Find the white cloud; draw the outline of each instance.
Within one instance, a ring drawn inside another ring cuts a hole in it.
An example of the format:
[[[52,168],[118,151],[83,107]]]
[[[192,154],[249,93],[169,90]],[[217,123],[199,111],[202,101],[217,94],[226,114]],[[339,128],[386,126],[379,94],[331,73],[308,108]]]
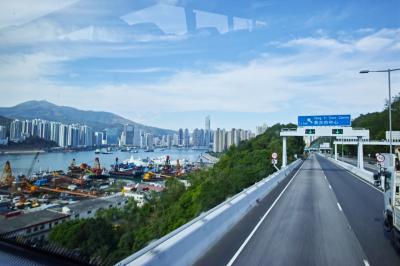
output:
[[[367,36],[357,41],[356,40],[355,47],[359,50],[365,52],[375,52],[380,51],[384,49],[390,49],[397,44],[396,43],[396,42],[400,42],[400,29],[383,29],[373,34]]]
[[[75,106],[86,109],[107,110],[131,117],[143,117],[150,113],[202,111],[247,112],[270,113],[277,112],[292,113],[301,111],[305,113],[360,113],[380,109],[386,96],[386,80],[384,75],[359,75],[358,70],[365,68],[383,68],[395,66],[399,61],[400,55],[397,50],[389,49],[381,51],[377,54],[357,49],[357,43],[366,37],[346,42],[326,37],[320,39],[314,38],[297,39],[288,42],[287,46],[300,48],[289,54],[269,54],[243,64],[223,64],[210,66],[206,72],[188,70],[176,73],[161,82],[154,81],[150,84],[111,84],[91,86],[89,89],[84,87],[58,84],[50,80],[47,75],[62,71],[59,64],[70,58],[65,58],[41,53],[21,56],[0,58],[5,64],[0,64],[0,93],[9,95],[0,99],[0,105],[12,105],[28,99],[47,99],[59,104]],[[140,69],[111,69],[107,71],[132,71],[136,73],[150,73],[163,69],[155,67]],[[400,79],[394,76],[392,85],[394,95],[400,91]],[[381,32],[377,35],[390,39],[395,30]],[[350,51],[343,54],[337,51]]]
[[[152,68],[143,68],[125,69],[113,69],[97,70],[93,70],[95,71],[113,73],[121,73],[140,74],[152,73],[163,72],[176,72],[175,70],[171,68],[154,67]]]
[[[327,48],[325,49],[335,50],[343,52],[350,52],[354,49],[353,48],[350,44],[338,41],[339,40],[324,37],[320,38],[306,37],[308,38],[302,38],[291,40],[283,45],[283,46],[290,47],[299,47],[299,46],[315,48]]]
[[[0,81],[5,81],[18,83],[20,86],[20,83],[26,83],[39,80],[42,80],[49,76],[55,75],[60,73],[61,69],[59,65],[61,62],[66,60],[68,58],[48,54],[46,53],[36,53],[34,54],[26,54],[8,55],[4,55],[0,56]]]

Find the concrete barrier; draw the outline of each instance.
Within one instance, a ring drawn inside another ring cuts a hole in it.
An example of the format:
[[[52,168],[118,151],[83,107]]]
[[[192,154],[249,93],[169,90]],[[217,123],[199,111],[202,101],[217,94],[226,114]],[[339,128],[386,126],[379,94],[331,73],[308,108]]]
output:
[[[117,265],[191,265],[204,254],[226,233],[244,216],[256,205],[258,200],[263,198],[272,190],[300,164],[302,160],[298,160],[258,182],[210,210],[158,240],[116,264]]]
[[[328,157],[325,157],[329,160],[339,166],[347,170],[366,181],[374,185],[373,173],[369,171],[362,169],[359,168],[348,163],[342,161],[336,160],[332,158]]]

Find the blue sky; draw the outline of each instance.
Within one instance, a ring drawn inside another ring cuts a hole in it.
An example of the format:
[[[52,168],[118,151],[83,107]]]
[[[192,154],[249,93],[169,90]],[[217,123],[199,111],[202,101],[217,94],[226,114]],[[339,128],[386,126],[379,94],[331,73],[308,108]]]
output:
[[[296,122],[299,115],[350,113],[354,117],[362,113],[381,110],[387,95],[387,79],[383,74],[359,75],[358,71],[362,69],[400,68],[400,0],[379,1],[373,0],[301,1],[195,1],[63,0],[22,0],[18,1],[1,1],[0,6],[0,79],[0,106],[12,106],[24,101],[45,99],[60,105],[66,105],[88,110],[110,111],[144,124],[173,129],[181,127],[204,127],[204,116],[211,115],[212,127],[253,129],[264,122],[270,125],[277,122]],[[400,92],[400,72],[392,74],[393,95]]]

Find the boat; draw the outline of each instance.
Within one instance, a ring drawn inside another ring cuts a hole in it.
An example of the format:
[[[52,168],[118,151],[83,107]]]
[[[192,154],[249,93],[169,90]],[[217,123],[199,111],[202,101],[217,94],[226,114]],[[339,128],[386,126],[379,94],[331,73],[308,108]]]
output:
[[[10,206],[11,202],[11,200],[6,197],[8,196],[4,195],[0,195],[0,208],[6,207],[7,209]]]
[[[132,169],[126,170],[120,171],[122,170],[116,171],[117,170],[109,171],[109,176],[112,178],[124,178],[128,179],[133,178],[139,178],[143,174],[143,170],[140,168],[136,168],[138,169]]]
[[[142,179],[142,181],[147,182],[153,182],[162,181],[165,179],[160,175],[162,174],[151,172],[153,171],[150,171],[145,173]]]
[[[100,154],[101,152],[101,150],[100,149],[96,149],[95,152],[95,154]]]

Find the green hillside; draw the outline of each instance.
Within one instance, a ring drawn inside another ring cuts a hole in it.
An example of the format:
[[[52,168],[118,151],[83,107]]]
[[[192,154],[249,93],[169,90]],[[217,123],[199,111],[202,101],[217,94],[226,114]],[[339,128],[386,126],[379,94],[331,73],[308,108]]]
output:
[[[52,121],[56,121],[68,124],[77,123],[85,124],[97,130],[112,129],[118,129],[117,136],[121,130],[124,124],[131,124],[147,132],[151,132],[156,135],[171,134],[175,132],[171,130],[152,127],[137,123],[130,120],[109,112],[82,110],[66,106],[59,106],[46,101],[28,101],[12,107],[0,107],[0,116],[4,116],[9,118],[26,119],[33,119],[38,118]]]
[[[96,257],[105,265],[112,265],[127,256],[144,247],[150,242],[163,236],[234,195],[274,172],[275,170],[270,161],[271,152],[281,153],[282,141],[279,135],[281,128],[288,127],[296,127],[292,125],[283,125],[277,124],[270,128],[263,134],[249,141],[241,142],[238,147],[232,147],[224,154],[213,168],[192,173],[187,178],[192,185],[187,189],[176,179],[169,179],[166,184],[166,191],[159,196],[154,196],[143,208],[137,208],[133,201],[122,210],[114,209],[105,210],[98,214],[96,218],[84,220],[76,220],[64,223],[54,228],[50,235],[50,241],[67,248],[81,251],[81,257],[89,260]],[[303,138],[288,138],[288,162],[295,160],[295,154],[301,155],[304,147]]]
[[[382,112],[374,112],[361,115],[352,121],[352,127],[357,128],[365,128],[370,130],[370,139],[375,140],[381,140],[386,139],[385,132],[389,130],[388,106],[385,106]],[[392,106],[392,126],[394,131],[400,131],[400,96],[396,96],[393,101]],[[375,146],[366,145],[364,148],[364,154],[367,156],[369,153],[373,158],[373,154],[380,152],[388,152],[388,146]],[[357,146],[347,146],[346,144],[343,148],[345,154],[349,154],[353,156],[357,154]],[[339,151],[341,151],[341,147],[338,147]]]
[[[370,139],[374,139],[378,140],[386,138],[385,133],[389,128],[388,107],[385,107],[383,111],[379,112],[375,112],[361,115],[357,118],[353,120],[352,125],[354,127],[360,127],[370,129]],[[393,130],[400,130],[400,96],[396,96],[392,104],[392,124]]]

